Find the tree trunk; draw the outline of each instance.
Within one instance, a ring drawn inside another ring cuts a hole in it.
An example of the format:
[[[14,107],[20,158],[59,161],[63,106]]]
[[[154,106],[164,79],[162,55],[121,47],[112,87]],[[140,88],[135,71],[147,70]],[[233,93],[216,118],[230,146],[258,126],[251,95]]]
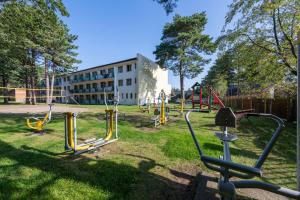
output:
[[[8,94],[8,90],[7,89],[3,89],[4,100],[4,104],[8,104],[9,102]],[[4,76],[2,78],[3,83],[3,87],[7,87],[8,86],[8,82]]]
[[[35,66],[36,56],[36,51],[34,50],[32,50],[32,54],[31,67],[31,87],[32,91],[31,89],[32,97],[32,104],[35,105],[36,105],[36,84],[35,80],[37,73],[36,64]]]
[[[25,73],[25,80],[26,94],[26,104],[30,104],[31,102],[30,97],[30,93],[29,88],[30,90],[29,85],[29,80],[28,69],[26,66]]]
[[[48,60],[49,59],[45,58],[45,76],[46,90],[46,103],[48,104],[50,103],[50,99],[49,95],[50,97],[49,88],[49,82],[48,67]]]
[[[184,102],[185,101],[184,88],[184,77],[182,73],[180,73],[180,86],[181,98]]]
[[[36,101],[35,88],[36,90],[35,85],[35,80],[34,82],[35,75],[34,70],[32,67],[30,79],[31,89],[31,95],[32,99],[31,103],[32,105],[36,105]]]
[[[54,72],[52,74],[51,81],[50,96],[49,100],[50,98],[50,102],[48,103],[52,103],[53,101],[53,95],[54,81],[55,77]]]

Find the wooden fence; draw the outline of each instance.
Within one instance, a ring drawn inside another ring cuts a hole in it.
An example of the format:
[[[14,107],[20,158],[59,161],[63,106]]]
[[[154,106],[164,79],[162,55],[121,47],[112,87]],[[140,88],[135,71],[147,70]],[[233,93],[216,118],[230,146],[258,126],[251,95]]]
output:
[[[229,107],[231,107],[236,110],[239,110],[254,109],[255,112],[262,113],[270,113],[278,116],[287,120],[292,121],[296,120],[297,114],[296,99],[288,98],[278,98],[274,99],[264,98],[251,97],[237,96],[228,96],[223,99],[225,105]]]

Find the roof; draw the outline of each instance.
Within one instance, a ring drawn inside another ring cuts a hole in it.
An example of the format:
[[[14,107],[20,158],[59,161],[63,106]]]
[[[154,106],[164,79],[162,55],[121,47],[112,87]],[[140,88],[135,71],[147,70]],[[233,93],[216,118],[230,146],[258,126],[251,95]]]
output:
[[[88,68],[81,70],[80,70],[73,72],[67,74],[72,74],[85,71],[97,68],[104,67],[110,65],[114,65],[119,64],[125,62],[136,60],[137,60],[137,57],[133,57],[135,58],[130,58],[128,59],[119,61],[106,64],[97,66],[95,67]]]
[[[201,84],[197,82],[190,88],[192,88],[196,87],[201,86]]]

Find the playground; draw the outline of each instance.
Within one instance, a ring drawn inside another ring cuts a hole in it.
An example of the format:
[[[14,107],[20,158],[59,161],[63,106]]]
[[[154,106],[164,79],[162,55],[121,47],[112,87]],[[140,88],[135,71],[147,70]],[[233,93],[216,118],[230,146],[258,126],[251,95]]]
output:
[[[91,137],[98,137],[105,133],[105,106],[99,105],[62,105],[56,104],[53,109],[52,120],[45,128],[45,135],[36,134],[26,127],[24,119],[31,115],[27,112],[43,111],[47,112],[45,105],[28,106],[20,105],[1,105],[0,138],[1,142],[0,149],[2,155],[0,160],[1,192],[0,199],[143,199],[196,199],[206,194],[207,199],[215,199],[219,198],[216,183],[218,174],[209,170],[199,161],[199,157],[183,117],[176,117],[170,114],[169,120],[165,125],[155,128],[150,120],[153,113],[142,113],[137,106],[119,106],[119,119],[118,123],[119,141],[77,156],[64,150],[64,112],[66,108],[79,112],[77,122],[79,142]],[[263,168],[264,172],[264,181],[295,189],[296,185],[296,139],[296,124],[286,122],[286,126]],[[237,128],[230,130],[238,135],[239,140],[231,144],[232,161],[252,166],[270,138],[276,124],[269,119],[242,119]],[[210,113],[191,113],[191,122],[195,124],[193,129],[198,133],[197,135],[206,154],[217,158],[223,151],[221,143],[213,134],[221,129],[214,124],[215,111]],[[238,192],[239,197],[243,199],[255,198],[260,199],[286,199],[281,196],[266,192],[254,192],[257,190],[243,190]],[[198,187],[204,188],[196,192]]]
[[[86,200],[237,200],[281,200],[300,199],[300,13],[300,0],[269,1],[215,0],[207,1],[177,0],[113,1],[30,0],[1,0],[0,6],[0,200]]]

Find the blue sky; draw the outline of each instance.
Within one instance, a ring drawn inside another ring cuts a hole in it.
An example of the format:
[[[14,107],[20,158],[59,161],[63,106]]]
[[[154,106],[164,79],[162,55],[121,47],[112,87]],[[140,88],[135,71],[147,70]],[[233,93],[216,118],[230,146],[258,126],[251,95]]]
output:
[[[76,42],[79,47],[78,51],[79,55],[78,58],[83,62],[79,65],[79,69],[83,69],[124,59],[135,57],[136,53],[140,53],[151,59],[155,60],[153,53],[155,46],[159,45],[163,27],[166,23],[171,21],[175,13],[186,16],[198,12],[206,11],[208,19],[205,32],[215,39],[219,36],[224,22],[224,18],[231,0],[180,0],[178,5],[174,12],[167,16],[161,5],[156,3],[151,0],[78,0],[64,0],[65,5],[70,13],[70,17],[62,19],[70,27],[71,33],[80,36]],[[189,87],[196,81],[201,81],[201,78],[205,76],[208,70],[216,56],[213,54],[211,63],[204,67],[204,72],[195,79],[185,81],[185,88]],[[172,87],[179,87],[179,79],[169,72],[169,81]]]

